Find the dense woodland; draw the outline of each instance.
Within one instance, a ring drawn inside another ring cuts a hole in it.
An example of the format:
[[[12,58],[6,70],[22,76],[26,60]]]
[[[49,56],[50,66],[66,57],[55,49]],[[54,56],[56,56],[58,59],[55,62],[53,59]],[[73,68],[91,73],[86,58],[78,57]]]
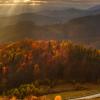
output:
[[[6,43],[2,45],[0,45],[0,88],[2,92],[2,87],[4,90],[4,86],[7,90],[7,88],[11,88],[16,87],[22,84],[30,83],[39,80],[37,81],[41,81],[41,84],[45,84],[47,85],[51,82],[55,83],[53,84],[57,84],[60,82],[58,81],[69,82],[91,82],[96,83],[100,82],[100,51],[92,48],[87,48],[82,45],[78,45],[73,43],[70,41],[56,41],[52,40],[48,41],[39,40],[41,41],[36,41],[28,39],[25,40],[8,43]]]

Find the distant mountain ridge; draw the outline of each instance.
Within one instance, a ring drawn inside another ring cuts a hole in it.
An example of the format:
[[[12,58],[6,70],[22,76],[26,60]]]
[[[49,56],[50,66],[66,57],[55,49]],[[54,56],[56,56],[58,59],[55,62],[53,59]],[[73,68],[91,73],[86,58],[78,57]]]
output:
[[[96,15],[94,15],[83,17],[77,18],[70,21],[69,22],[69,23],[64,24],[64,27],[66,27],[65,32],[69,34],[69,38],[73,39],[74,40],[82,41],[88,43],[92,45],[95,43],[95,46],[97,45],[96,43],[98,43],[98,46],[100,49],[100,30],[99,25],[100,27],[100,14]]]
[[[100,5],[95,5],[97,6],[90,7],[89,10],[94,10],[92,11],[100,10]]]
[[[67,39],[75,41],[82,43],[85,43],[93,46],[97,46],[98,48],[100,47],[99,42],[100,44],[100,27],[99,29],[100,23],[100,14],[96,15],[95,15],[83,17],[77,18],[63,24],[59,24],[45,25],[40,26],[35,24],[34,21],[28,20],[24,20],[24,19],[22,16],[23,20],[19,21],[18,21],[15,23],[11,25],[9,25],[0,29],[0,33],[1,33],[0,35],[1,41],[10,40],[15,40],[25,38],[27,37],[35,39],[54,39],[58,40]],[[6,35],[9,34],[11,35]]]
[[[55,39],[59,40],[63,39],[67,39],[79,42],[88,44],[94,46],[95,46],[98,48],[100,48],[100,27],[99,29],[100,23],[100,15],[99,10],[94,11],[89,9],[87,10],[81,10],[72,8],[70,9],[64,9],[66,8],[57,10],[52,9],[50,10],[47,9],[39,11],[32,13],[24,13],[17,15],[9,16],[3,17],[5,16],[0,17],[0,42],[8,41],[12,40],[11,41],[28,37],[30,38],[37,39],[47,39],[45,40],[51,39]],[[100,8],[98,7],[97,7],[98,9]]]
[[[14,8],[12,8],[13,10],[11,13],[10,8],[11,7],[6,7],[4,12],[4,10],[5,9],[0,6],[1,10],[0,8],[0,24],[2,20],[4,23],[4,21],[8,22],[9,25],[9,21],[7,20],[13,19],[11,20],[15,19],[15,21],[18,20],[16,21],[20,20],[19,21],[24,19],[29,20],[35,21],[36,24],[41,25],[48,25],[55,24],[64,23],[76,18],[87,16],[91,15],[100,14],[100,12],[99,5],[96,6],[89,9],[80,9],[76,8],[62,7],[60,9],[55,7],[51,8],[53,9],[46,8],[48,7],[36,8],[36,9],[30,6],[16,6],[15,10]],[[94,9],[96,10],[93,10]]]
[[[83,37],[86,33],[84,32],[88,32],[87,36],[91,36],[92,37],[100,35],[99,33],[100,29],[99,30],[100,20],[100,14],[96,15],[94,15],[82,17],[74,19],[65,24],[64,25],[68,28],[66,29],[68,33],[75,35],[80,34],[78,33],[82,33],[80,35],[80,38],[82,36]],[[74,30],[75,28],[75,32]]]

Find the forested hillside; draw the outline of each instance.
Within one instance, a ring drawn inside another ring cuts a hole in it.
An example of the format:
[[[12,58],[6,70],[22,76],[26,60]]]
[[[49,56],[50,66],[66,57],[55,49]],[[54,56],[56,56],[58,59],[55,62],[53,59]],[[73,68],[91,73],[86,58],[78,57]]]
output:
[[[32,82],[36,80],[40,80],[45,81],[44,83],[46,84],[46,81],[44,80],[49,80],[55,82],[56,85],[58,81],[61,80],[65,82],[99,82],[100,80],[100,51],[90,48],[85,48],[84,46],[75,44],[70,41],[53,41],[55,40],[47,41],[39,40],[41,41],[34,41],[29,39],[25,39],[27,40],[24,40],[8,43],[1,45],[0,46],[0,82],[1,86],[5,84],[7,85],[7,88],[15,87],[20,85]]]

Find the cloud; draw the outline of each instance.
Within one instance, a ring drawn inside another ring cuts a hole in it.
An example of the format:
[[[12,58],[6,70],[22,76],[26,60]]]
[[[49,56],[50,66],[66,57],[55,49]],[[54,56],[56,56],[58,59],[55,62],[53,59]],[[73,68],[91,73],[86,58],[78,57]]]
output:
[[[100,3],[100,0],[43,0],[45,1],[52,2],[56,2],[56,3],[60,2],[61,4],[61,2],[68,3]]]
[[[100,0],[28,0],[28,3],[36,2],[34,3],[38,4],[42,3],[41,4],[47,3],[48,4],[55,4],[58,5],[56,4],[60,5],[61,4],[68,5],[72,4],[73,5],[93,5],[100,4]],[[0,4],[13,4],[16,2],[14,1],[18,1],[19,4],[21,4],[25,3],[24,0],[4,0],[0,0]]]

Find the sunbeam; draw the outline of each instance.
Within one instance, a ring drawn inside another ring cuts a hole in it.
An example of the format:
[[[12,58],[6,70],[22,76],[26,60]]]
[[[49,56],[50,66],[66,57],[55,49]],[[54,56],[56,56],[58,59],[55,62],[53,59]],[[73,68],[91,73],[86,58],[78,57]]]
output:
[[[9,16],[18,15],[18,14],[30,12],[30,13],[33,12],[37,11],[39,8],[40,7],[42,7],[39,5],[43,5],[41,4],[46,3],[45,1],[33,0],[35,1],[31,0],[6,0],[4,1],[0,0],[0,15],[7,17]],[[6,20],[2,22],[1,20],[1,27],[4,27],[8,25],[13,21],[16,23],[17,21],[18,23],[20,19],[13,19],[15,20],[9,19],[11,20]]]
[[[23,5],[27,6],[26,7],[32,6],[30,7],[35,9],[37,6],[38,6],[43,4],[47,2],[46,1],[34,0],[5,0],[5,2],[0,2],[0,5],[4,6],[4,9],[6,5],[8,8],[7,10],[6,8],[6,13],[5,11],[6,15],[10,15],[13,14],[13,13],[16,9],[20,9],[17,7],[21,6],[19,7],[21,8],[20,11],[23,11],[24,7],[23,9],[24,6]]]
[[[34,5],[37,4],[35,5],[46,3],[48,2],[44,0],[43,1],[39,0],[6,0],[4,1],[0,0],[0,4],[9,5],[13,5],[17,3],[20,4],[28,4],[26,3]]]

